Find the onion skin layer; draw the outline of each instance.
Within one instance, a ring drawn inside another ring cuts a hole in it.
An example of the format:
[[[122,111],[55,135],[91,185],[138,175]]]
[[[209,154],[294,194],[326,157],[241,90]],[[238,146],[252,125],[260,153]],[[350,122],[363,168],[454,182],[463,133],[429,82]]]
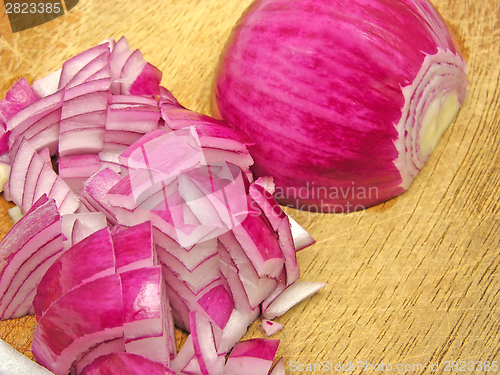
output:
[[[212,95],[213,114],[249,134],[257,144],[248,148],[255,161],[252,171],[255,177],[272,175],[276,184],[275,198],[282,204],[304,210],[327,212],[349,212],[363,209],[391,199],[407,190],[466,97],[466,66],[458,47],[445,23],[436,10],[425,0],[352,0],[348,2],[325,0],[258,0],[252,4],[236,25],[222,55],[215,77]]]

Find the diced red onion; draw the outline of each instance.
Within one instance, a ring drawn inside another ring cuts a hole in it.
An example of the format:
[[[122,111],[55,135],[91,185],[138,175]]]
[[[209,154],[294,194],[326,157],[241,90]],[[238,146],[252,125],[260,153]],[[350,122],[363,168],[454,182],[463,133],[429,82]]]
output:
[[[58,91],[59,84],[62,68],[51,73],[44,77],[33,82],[33,89],[39,96],[41,98],[48,96]]]
[[[163,74],[155,67],[145,61],[142,54],[139,50],[135,50],[128,58],[123,67],[121,72],[119,81],[121,85],[121,94],[126,94],[152,96],[160,94],[159,85]]]
[[[271,336],[280,331],[284,328],[284,325],[280,323],[274,322],[266,319],[262,319],[261,324],[262,329],[263,329],[267,336]]]
[[[92,81],[96,79],[105,78],[110,78],[109,65],[109,58],[110,52],[109,48],[103,52],[87,64],[80,70],[73,77],[65,86],[66,90],[79,85],[85,82]]]
[[[83,204],[91,211],[104,212],[108,220],[112,225],[116,224],[116,219],[108,202],[106,196],[108,190],[121,180],[119,175],[111,170],[106,168],[91,176],[84,184],[81,194]]]
[[[285,367],[284,362],[282,357],[281,357],[272,370],[269,375],[286,375],[285,371]]]
[[[232,296],[222,284],[219,284],[211,289],[196,300],[201,307],[213,321],[218,328],[224,329],[235,306]]]
[[[72,367],[76,370],[79,360],[98,345],[105,342],[123,337],[123,306],[120,279],[116,273],[80,285],[66,293],[60,298],[53,302],[39,321],[33,336],[32,348],[35,359],[57,375],[67,375]]]
[[[107,223],[105,215],[100,212],[94,212],[90,213],[79,213],[62,216],[62,230],[67,239],[63,244],[66,249],[77,243],[99,230],[107,227]]]
[[[311,235],[296,221],[290,216],[288,218],[290,223],[293,240],[296,251],[299,251],[314,244],[316,242]]]
[[[271,367],[279,345],[279,340],[263,339],[250,339],[236,344],[228,358],[225,368],[225,375],[267,375]]]
[[[59,119],[53,117],[53,112],[60,110],[62,106],[64,96],[62,92],[59,91],[51,95],[44,97],[18,113],[7,122],[7,129],[11,131],[11,134],[9,138],[9,147],[12,147],[17,138],[22,137],[24,133],[32,126],[35,125],[36,133],[38,133],[45,129],[50,129],[51,125]],[[11,150],[10,155],[13,161],[15,157]],[[43,119],[47,116],[52,115],[49,119]],[[36,125],[40,121],[42,121],[41,125]]]
[[[267,234],[272,230],[262,214],[249,214],[241,224],[233,229],[233,233],[245,252],[260,277],[267,276],[274,277],[278,277],[281,271],[281,268],[284,263],[284,256],[276,236]]]
[[[8,210],[8,213],[14,225],[15,224],[23,217],[23,215],[19,206],[15,206]]]
[[[70,118],[81,113],[90,113],[96,110],[93,108],[100,107],[97,110],[104,110],[108,107],[103,104],[102,97],[109,99],[109,95],[106,95],[110,87],[111,82],[109,77],[105,77],[91,81],[85,81],[73,87],[64,89],[64,99],[62,119]],[[79,105],[87,99],[91,99],[94,98],[96,99],[87,103],[88,106],[86,111],[82,110]],[[94,96],[85,96],[92,94]]]
[[[293,236],[288,219],[266,188],[271,189],[273,180],[259,179],[262,186],[253,184],[249,168],[253,161],[246,147],[254,143],[245,133],[235,130],[228,124],[183,108],[168,90],[159,86],[162,74],[145,60],[139,51],[132,52],[124,37],[117,44],[111,39],[66,61],[61,70],[38,81],[35,88],[43,98],[15,109],[3,134],[12,162],[12,169],[5,193],[26,213],[12,233],[50,201],[59,220],[34,236],[39,239],[52,230],[56,240],[48,246],[20,247],[16,254],[37,253],[12,277],[13,263],[7,266],[8,273],[0,272],[0,289],[7,283],[0,305],[10,315],[35,313],[38,323],[33,342],[34,357],[57,374],[99,373],[107,370],[106,358],[152,369],[148,357],[181,370],[186,374],[220,375],[224,373],[224,358],[259,314],[263,306],[269,307],[299,277]],[[270,341],[251,342],[253,354],[233,352],[232,364],[261,356],[260,349],[269,354]],[[179,326],[191,331],[191,336],[176,358],[174,319]],[[57,156],[58,176],[52,168],[52,156]],[[258,367],[267,366],[268,357],[257,359]],[[38,98],[28,84],[25,91]],[[145,355],[112,354],[125,351]],[[166,367],[157,367],[158,371],[172,372]],[[9,164],[9,155],[4,153],[5,165]],[[12,291],[22,284],[23,290]]]
[[[0,101],[0,124],[5,130],[6,126],[6,123],[19,112],[25,108],[38,101],[40,98],[28,83],[25,78],[21,78],[8,90],[4,99]]]
[[[136,375],[140,374],[163,375],[175,375],[176,373],[159,363],[138,355],[131,353],[111,353],[97,358],[94,362],[84,368],[80,375]]]
[[[196,360],[193,344],[192,337],[190,334],[183,345],[181,349],[171,364],[171,368],[178,373],[187,373],[188,375],[187,369],[189,365],[193,359],[197,366],[198,364]],[[198,365],[198,374],[202,373],[201,372]]]
[[[108,108],[106,125],[106,129],[113,130],[120,130],[140,133],[144,134],[153,130],[157,129],[160,116],[160,112],[156,107],[146,108],[120,108],[115,104],[111,104]]]
[[[160,266],[133,269],[120,274],[123,296],[124,319],[123,324],[125,343],[125,350],[130,353],[138,354],[168,366],[175,353],[169,351],[170,347],[169,342],[174,335],[173,319],[165,289],[165,285]]]
[[[48,193],[48,197],[55,200],[60,213],[63,215],[75,212],[79,204],[79,199],[71,190],[63,180],[53,171],[52,166],[44,161],[44,160],[30,144],[27,140],[23,140],[20,145],[16,157],[13,161],[9,184],[9,196],[12,201],[21,207],[23,213],[27,212],[36,200],[46,193]]]
[[[218,344],[218,353],[220,354],[229,352],[233,347],[243,336],[247,331],[248,327],[260,315],[260,309],[258,308],[248,311],[243,311],[236,306],[232,313],[230,318],[224,329],[219,343]]]
[[[121,95],[113,93],[110,104],[124,104],[128,106],[134,105],[138,105],[152,107],[157,107],[158,103],[156,99],[148,97],[137,95]]]
[[[109,340],[99,344],[98,346],[86,352],[86,353],[82,358],[78,360],[76,366],[73,366],[71,370],[71,374],[82,374],[83,369],[100,357],[105,356],[109,354],[120,353],[125,353],[125,343],[123,337],[117,337],[119,338]]]
[[[56,155],[58,148],[61,108],[58,108],[53,111],[42,118],[35,123],[31,125],[24,131],[18,134],[18,129],[17,128],[12,131],[9,138],[9,144],[11,160],[14,160],[21,141],[24,139],[28,140],[32,146],[38,151],[45,148],[49,149],[51,155]]]
[[[223,375],[225,359],[223,355],[218,354],[213,330],[215,329],[209,321],[195,312],[190,312],[190,328],[195,358],[197,359],[200,369],[200,375]]]
[[[301,302],[305,299],[317,293],[322,288],[328,284],[322,283],[308,282],[298,281],[287,287],[279,296],[262,311],[262,316],[267,319],[274,319],[274,318],[282,315],[291,308]]]
[[[139,268],[152,266],[158,264],[158,259],[153,247],[153,240],[152,235],[151,224],[149,221],[112,234],[112,240],[115,254],[116,270],[120,273]]]
[[[4,185],[8,182],[11,168],[9,164],[3,163],[0,162],[0,193],[4,191]]]
[[[121,89],[120,84],[118,81],[121,75],[122,69],[129,56],[134,52],[130,48],[126,39],[123,35],[112,49],[110,56],[111,80],[111,90],[112,94],[116,95],[120,94]]]
[[[230,269],[225,269],[224,274],[228,281],[231,288],[236,288],[235,293],[240,290],[240,284],[244,291],[244,294],[238,293],[238,295],[243,296],[247,299],[249,309],[256,308],[264,299],[268,297],[277,286],[276,280],[268,277],[260,277],[252,264],[245,251],[235,237],[233,233],[227,232],[219,237],[220,245],[219,252],[221,259]],[[232,282],[229,272],[233,271],[237,276]],[[240,302],[241,306],[245,306],[244,304]]]
[[[38,284],[46,272],[63,250],[63,240],[61,234],[61,219],[54,200],[48,200],[44,194],[23,217],[10,230],[0,243],[0,320],[21,317],[32,311],[32,303]]]
[[[110,44],[100,44],[85,51],[76,56],[75,56],[63,63],[62,70],[59,82],[59,89],[64,87],[88,64],[97,57],[103,53],[110,50]]]
[[[75,193],[79,193],[83,185],[83,182],[99,171],[100,162],[98,154],[85,154],[83,155],[70,155],[60,156],[58,159],[58,167],[59,175]]]
[[[115,273],[115,263],[114,252],[109,229],[106,227],[90,235],[74,245],[61,256],[57,260],[48,270],[39,283],[36,295],[33,301],[33,305],[37,321],[40,321],[43,316],[53,303],[61,298],[72,289],[99,278]]]

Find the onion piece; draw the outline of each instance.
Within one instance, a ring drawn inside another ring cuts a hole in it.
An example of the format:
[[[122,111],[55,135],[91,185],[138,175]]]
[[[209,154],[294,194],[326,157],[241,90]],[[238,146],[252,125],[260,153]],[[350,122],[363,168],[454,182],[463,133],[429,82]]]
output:
[[[284,328],[284,325],[280,323],[274,322],[266,319],[262,319],[261,322],[261,326],[267,336],[270,336],[275,334],[280,331]]]
[[[155,226],[153,226],[154,243],[156,247],[156,250],[161,257],[161,252],[166,252],[180,261],[189,271],[194,269],[205,260],[210,258],[217,254],[217,242],[215,238],[200,242],[189,248],[183,247]]]
[[[63,63],[59,84],[58,88],[61,89],[67,85],[71,80],[76,75],[88,64],[94,59],[103,53],[110,50],[110,46],[108,42],[104,44],[101,44],[91,48],[75,56]]]
[[[125,343],[123,337],[117,337],[119,338],[109,340],[98,344],[96,347],[87,351],[81,359],[79,359],[77,363],[72,366],[71,373],[81,374],[81,373],[86,366],[94,362],[98,358],[102,356],[114,353],[125,353]]]
[[[73,289],[51,304],[39,321],[33,336],[32,348],[35,359],[41,364],[58,375],[67,375],[72,367],[76,370],[79,360],[91,350],[96,348],[98,344],[123,337],[123,305],[121,291],[120,279],[117,273],[82,284]]]
[[[224,329],[230,317],[235,305],[232,297],[224,285],[220,284],[215,286],[198,298],[197,302],[219,329]]]
[[[133,351],[168,364],[175,354],[173,315],[180,325],[191,331],[191,355],[181,367],[186,373],[223,374],[225,356],[260,313],[260,304],[269,299],[287,281],[294,282],[286,262],[296,262],[292,237],[286,216],[282,211],[266,210],[276,202],[268,195],[249,211],[249,206],[257,202],[248,196],[252,178],[249,168],[253,161],[246,148],[254,143],[245,133],[234,130],[229,124],[190,111],[182,107],[168,90],[159,86],[161,75],[158,70],[145,62],[140,52],[130,53],[124,37],[115,45],[113,40],[85,52],[65,63],[60,75],[46,80],[62,88],[10,122],[13,127],[10,153],[14,156],[15,176],[22,176],[22,169],[26,168],[24,182],[13,177],[7,187],[23,186],[23,191],[14,193],[16,200],[21,199],[27,211],[40,191],[48,188],[64,214],[64,234],[67,238],[61,251],[65,252],[53,265],[40,283],[34,304],[39,324],[34,336],[33,348],[36,358],[58,373],[77,373],[111,351]],[[79,214],[71,214],[62,187],[69,185],[76,191],[83,185],[77,205]],[[119,85],[127,95],[113,95],[113,77],[122,61]],[[218,238],[225,233],[230,233],[235,249],[224,247]],[[59,153],[58,177],[51,169],[51,156]],[[99,319],[99,308],[124,318]],[[120,167],[120,175],[108,169],[97,172],[106,163]],[[95,136],[83,144],[78,136],[83,134]],[[260,276],[248,258],[257,259]],[[163,159],[165,148],[174,160]],[[88,223],[90,217],[98,217],[98,223]],[[59,321],[64,314],[72,321]],[[20,161],[27,155],[29,164]],[[101,288],[105,296],[96,296]],[[271,270],[273,261],[277,269]]]
[[[61,234],[61,219],[54,200],[48,200],[44,194],[23,217],[10,230],[0,243],[0,320],[21,317],[31,312],[34,293],[39,283],[46,271],[63,251],[63,240]]]
[[[106,129],[111,130],[121,130],[134,132],[144,134],[158,128],[158,121],[160,117],[160,111],[155,107],[146,108],[142,107],[138,108],[121,108],[116,104],[112,104],[108,106],[107,114]]]
[[[196,373],[201,373],[201,370],[199,368],[198,362],[195,357],[194,347],[193,346],[192,335],[189,335],[183,345],[181,349],[176,356],[172,361],[170,366],[176,373],[185,374],[189,374],[189,369],[191,361],[194,360],[198,368]]]
[[[319,290],[327,285],[326,283],[322,283],[298,281],[289,286],[276,297],[276,299],[265,308],[262,313],[262,317],[270,320],[282,315],[294,306],[311,296],[317,293]]]
[[[61,68],[44,77],[33,82],[33,88],[37,95],[41,98],[48,96],[58,91],[59,84],[62,68]]]
[[[121,72],[119,81],[121,85],[121,94],[126,94],[150,96],[159,95],[160,91],[159,85],[160,85],[162,74],[157,68],[145,61],[142,54],[139,50],[135,50],[128,58],[123,67]]]
[[[281,268],[284,263],[284,257],[276,235],[272,235],[272,230],[261,212],[255,210],[254,213],[249,214],[241,224],[232,229],[237,240],[240,244],[260,277],[267,276],[277,278],[281,272]]]
[[[0,373],[3,375],[24,375],[28,374],[33,375],[54,375],[54,374],[30,359],[16,350],[7,343],[0,339]]]
[[[23,215],[19,206],[15,206],[8,210],[8,213],[13,223],[14,224],[15,224],[25,215]]]
[[[63,242],[65,249],[69,249],[76,242],[73,242],[73,236],[74,227],[76,220],[85,225],[87,230],[85,237],[86,237],[95,232],[106,227],[107,227],[107,223],[106,218],[104,214],[100,212],[93,212],[91,213],[79,213],[64,215],[62,218],[62,233],[66,238]],[[84,238],[78,236],[78,242]]]
[[[76,130],[83,129],[101,129],[105,128],[106,118],[106,111],[100,110],[98,111],[90,112],[68,118],[61,121],[60,128],[61,133],[64,133]]]
[[[161,82],[162,78],[162,72],[150,63],[146,63],[141,72],[137,78],[133,83],[127,91],[127,85],[125,85],[125,91],[133,95],[146,95],[151,96],[160,94],[159,86]]]
[[[108,168],[105,168],[89,178],[85,182],[81,194],[82,202],[88,210],[96,212],[102,212],[106,214],[107,219],[112,225],[116,224],[116,217],[113,212],[112,209],[107,200],[106,195],[110,188],[112,187],[121,180],[119,175]]]
[[[13,161],[9,184],[9,196],[15,204],[21,207],[23,213],[27,212],[36,200],[44,194],[48,192],[48,198],[53,198],[56,202],[59,211],[62,215],[76,212],[79,204],[79,199],[71,190],[63,180],[52,170],[52,166],[44,161],[44,160],[30,144],[27,140],[23,140],[20,145],[16,157]]]
[[[223,304],[224,310],[218,311],[207,303],[201,305],[197,302],[207,293],[210,292],[215,288],[224,283],[224,279],[218,278],[195,293],[190,289],[187,284],[176,276],[169,268],[162,264],[163,268],[163,272],[167,285],[167,293],[171,302],[174,314],[176,324],[189,332],[189,312],[196,311],[204,316],[211,321],[216,322],[222,325],[226,322],[227,309],[231,302],[227,300],[227,296],[224,296]],[[212,299],[209,299],[209,302],[216,302]],[[209,315],[211,313],[213,317]]]
[[[225,360],[224,355],[219,355],[216,348],[216,344],[213,330],[215,329],[209,321],[193,311],[190,314],[190,328],[195,359],[197,359],[200,369],[200,375],[224,375],[224,366]]]
[[[171,308],[166,294],[164,281],[160,266],[133,269],[120,274],[123,296],[124,319],[123,324],[125,343],[125,350],[130,353],[138,354],[168,366],[171,358],[175,357],[175,350],[171,352],[172,346],[170,342],[175,335]]]
[[[290,223],[293,240],[296,251],[299,251],[314,244],[316,242],[312,236],[296,221],[290,216],[288,218]]]
[[[159,256],[161,263],[171,271],[176,274],[179,279],[183,281],[186,286],[195,294],[199,292],[211,283],[220,278],[220,274],[218,264],[219,260],[216,255],[209,257],[192,269],[187,268],[178,260],[167,251],[164,252],[160,251]],[[221,303],[226,302],[226,298],[221,297]],[[220,310],[224,308],[219,305]]]
[[[58,157],[58,166],[59,176],[66,182],[73,192],[78,194],[82,188],[84,182],[91,176],[98,172],[100,164],[99,156],[95,154],[85,154],[83,155],[66,155]]]
[[[189,335],[179,352],[172,362],[170,366],[177,374],[201,374],[200,366],[197,359],[195,355],[193,343],[193,336]]]
[[[21,78],[8,90],[4,99],[0,101],[0,127],[6,128],[6,123],[15,115],[22,110],[41,99],[28,83],[25,78]]]
[[[64,297],[64,295],[73,289],[99,278],[110,275],[115,273],[115,263],[113,246],[110,234],[109,229],[106,227],[90,235],[74,245],[61,256],[57,260],[47,271],[41,280],[38,286],[36,295],[33,301],[33,305],[37,321],[41,320],[43,316],[53,303]]]
[[[228,232],[218,237],[221,246],[219,249],[219,255],[225,267],[222,268],[225,276],[234,295],[238,295],[235,299],[241,307],[246,307],[248,311],[259,306],[260,303],[268,297],[277,286],[276,280],[266,277],[261,277],[253,266],[250,260],[232,232]],[[239,299],[247,298],[246,303]],[[243,293],[240,292],[243,287]]]
[[[250,186],[249,191],[249,195],[262,211],[272,226],[274,231],[278,233],[280,246],[282,250],[285,259],[286,277],[287,286],[299,279],[300,273],[296,257],[296,251],[288,217],[283,211],[275,199],[264,187],[256,183]]]
[[[176,373],[159,363],[138,355],[131,353],[109,353],[98,358],[93,362],[84,368],[80,375],[135,375],[140,374],[163,375],[175,375]]]
[[[118,81],[120,78],[123,66],[129,57],[133,52],[130,48],[126,39],[123,35],[116,44],[111,52],[110,56],[111,80],[111,91],[113,95],[119,95],[121,90],[121,86]]]
[[[158,259],[153,247],[152,231],[150,222],[146,222],[112,234],[112,240],[114,248],[116,265],[116,271],[120,273],[139,268],[152,266],[158,264]]]
[[[119,166],[119,155],[129,146],[140,139],[144,134],[126,130],[106,130],[104,137],[104,142],[103,151],[113,152],[115,154],[111,160],[109,159],[101,158],[101,160],[111,161]],[[100,155],[103,153],[102,151]]]
[[[158,100],[154,98],[146,97],[138,95],[121,95],[113,93],[110,103],[113,104],[123,104],[127,106],[134,106],[132,105],[152,108],[154,107],[158,107]]]
[[[111,72],[110,71],[110,66],[108,65],[106,65],[99,70],[97,71],[88,78],[87,77],[86,82],[95,81],[103,79],[110,79]]]
[[[9,180],[10,172],[11,168],[10,165],[9,165],[5,163],[0,163],[0,193],[4,191],[4,186]]]
[[[86,93],[70,98],[65,97],[65,101],[63,107],[61,118],[63,120],[75,116],[85,114],[90,112],[106,110],[109,98],[109,93],[106,91],[93,91]],[[89,84],[94,84],[94,82],[90,82]],[[106,80],[106,84],[110,81]]]
[[[48,147],[51,156],[57,154],[59,135],[61,112],[61,108],[57,108],[42,118],[31,125],[25,131],[19,132],[21,129],[20,127],[15,129],[10,133],[9,142],[9,154],[12,160],[14,160],[21,141],[24,139],[28,140],[32,146],[38,151]]]
[[[9,147],[12,147],[16,140],[23,137],[25,132],[28,131],[38,134],[45,129],[50,129],[54,123],[60,120],[60,118],[54,118],[54,115],[58,115],[63,103],[64,95],[62,91],[59,91],[51,95],[44,97],[18,113],[7,122],[7,129],[11,131],[11,134],[9,138]],[[11,149],[10,154],[11,160],[15,160],[15,155]],[[35,125],[35,130],[34,131],[29,128]],[[43,119],[47,116],[52,116],[47,119]],[[37,123],[41,121],[41,125]]]
[[[95,78],[100,77],[110,78],[109,69],[109,60],[110,52],[109,48],[102,53],[96,57],[75,74],[70,81],[64,87],[66,91],[71,88],[79,85],[85,82],[94,80]]]
[[[267,375],[271,367],[279,345],[280,340],[262,339],[256,338],[237,343],[234,347],[229,356],[225,368],[225,375]]]
[[[224,329],[221,337],[218,343],[218,353],[223,354],[228,353],[243,336],[252,322],[258,317],[260,313],[259,307],[249,311],[243,311],[236,306],[231,315],[231,316]]]
[[[80,220],[76,219],[74,223],[73,228],[71,235],[72,235],[71,240],[73,244],[77,244],[79,242],[84,238],[88,237],[89,233],[90,234],[94,232],[85,224],[80,221]]]
[[[286,375],[285,371],[285,367],[284,362],[282,356],[269,374],[270,375]]]

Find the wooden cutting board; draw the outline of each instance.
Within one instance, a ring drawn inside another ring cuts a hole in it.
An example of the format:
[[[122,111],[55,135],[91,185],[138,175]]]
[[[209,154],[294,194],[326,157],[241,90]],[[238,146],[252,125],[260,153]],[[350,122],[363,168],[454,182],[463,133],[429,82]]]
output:
[[[456,35],[469,65],[469,96],[457,119],[445,133],[434,153],[407,193],[388,202],[359,213],[346,215],[324,215],[286,210],[318,240],[314,246],[298,254],[303,280],[327,282],[328,286],[317,295],[299,305],[277,320],[286,326],[277,336],[281,341],[279,355],[284,357],[287,372],[321,373],[330,372],[356,373],[363,369],[368,373],[383,365],[388,370],[406,369],[410,373],[421,373],[419,365],[431,364],[423,372],[454,370],[452,361],[467,361],[457,365],[470,373],[473,360],[476,371],[487,361],[500,361],[500,307],[498,303],[500,286],[500,206],[500,0],[433,0]],[[50,22],[22,32],[12,34],[2,3],[0,10],[0,98],[23,75],[30,82],[59,68],[63,61],[109,37],[118,38],[125,34],[133,48],[140,48],[146,59],[163,71],[163,84],[188,108],[208,114],[211,81],[221,49],[232,27],[251,0],[140,0],[80,0],[79,4],[67,14]],[[0,337],[28,356],[35,323],[30,317],[0,323]],[[6,211],[12,205],[0,198],[0,233],[2,237],[12,225]],[[254,323],[245,337],[265,337],[258,325]]]

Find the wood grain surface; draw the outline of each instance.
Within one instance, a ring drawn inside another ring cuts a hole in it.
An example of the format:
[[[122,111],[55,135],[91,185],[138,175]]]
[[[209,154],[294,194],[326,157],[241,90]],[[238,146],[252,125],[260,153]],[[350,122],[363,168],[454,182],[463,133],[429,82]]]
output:
[[[476,362],[474,373],[500,373],[500,369],[478,370],[477,361],[496,361],[500,368],[500,251],[500,166],[500,0],[432,0],[457,37],[468,63],[469,94],[464,106],[408,192],[390,201],[362,212],[348,215],[320,215],[288,209],[288,213],[306,227],[318,241],[314,246],[298,254],[303,280],[327,282],[328,286],[310,300],[302,303],[277,320],[286,326],[277,336],[281,341],[278,355],[283,356],[287,373],[337,373],[379,373],[365,364],[390,366],[393,373],[472,373],[470,360]],[[59,68],[63,61],[107,38],[125,35],[132,47],[141,49],[146,59],[163,71],[163,84],[188,108],[208,114],[211,80],[223,45],[232,27],[251,0],[140,0],[80,0],[79,4],[69,13],[46,24],[13,35],[2,2],[0,9],[0,98],[21,75],[31,82]],[[0,337],[28,356],[35,322],[31,317],[0,323]],[[2,237],[12,225],[6,211],[12,205],[0,198],[0,233]],[[254,323],[245,337],[265,337],[258,324]],[[464,371],[452,371],[452,361],[468,361]],[[307,364],[318,365],[309,371]]]

